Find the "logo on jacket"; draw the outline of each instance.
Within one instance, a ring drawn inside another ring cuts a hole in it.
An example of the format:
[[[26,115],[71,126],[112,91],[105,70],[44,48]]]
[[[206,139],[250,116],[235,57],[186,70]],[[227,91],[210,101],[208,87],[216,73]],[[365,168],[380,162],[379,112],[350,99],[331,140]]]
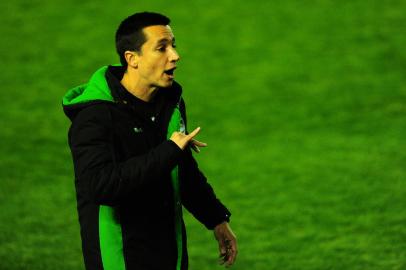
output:
[[[182,117],[180,117],[180,126],[179,130],[181,133],[185,133],[186,131],[186,129],[184,121]]]
[[[135,133],[139,133],[143,132],[143,129],[142,128],[134,127],[134,129]]]

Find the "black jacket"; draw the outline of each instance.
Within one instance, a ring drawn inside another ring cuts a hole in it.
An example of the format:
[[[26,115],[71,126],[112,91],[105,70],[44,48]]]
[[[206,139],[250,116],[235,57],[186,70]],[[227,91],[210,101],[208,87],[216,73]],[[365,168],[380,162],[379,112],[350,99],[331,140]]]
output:
[[[181,97],[181,87],[175,81],[171,88],[159,89],[153,103],[146,103],[129,94],[120,83],[124,70],[120,67],[109,66],[98,70],[87,84],[70,90],[63,99],[64,112],[72,121],[69,133],[69,145],[71,149],[74,164],[78,211],[81,230],[82,245],[86,269],[103,269],[103,265],[100,244],[100,219],[101,207],[108,206],[121,232],[122,253],[126,269],[149,270],[175,269],[177,257],[174,224],[174,205],[170,171],[178,164],[182,205],[210,230],[218,224],[229,219],[230,213],[216,197],[213,190],[200,170],[188,147],[183,151],[173,142],[166,139],[166,130],[174,107],[178,105],[187,126],[185,105]],[[183,240],[182,269],[187,269],[186,235],[183,224]]]

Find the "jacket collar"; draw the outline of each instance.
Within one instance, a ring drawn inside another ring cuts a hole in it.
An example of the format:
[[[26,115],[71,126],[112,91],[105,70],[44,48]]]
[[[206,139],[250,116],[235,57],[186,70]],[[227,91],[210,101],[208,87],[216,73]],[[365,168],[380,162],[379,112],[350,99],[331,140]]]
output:
[[[105,74],[106,80],[110,89],[112,96],[116,102],[127,104],[128,103],[132,105],[138,105],[146,102],[136,97],[129,92],[127,90],[121,83],[121,80],[124,74],[125,70],[124,66],[108,66],[107,70]],[[172,86],[168,88],[161,88],[156,91],[158,91],[157,96],[162,96],[166,99],[173,100],[177,102],[179,101],[182,91],[181,87],[178,83],[174,82]]]

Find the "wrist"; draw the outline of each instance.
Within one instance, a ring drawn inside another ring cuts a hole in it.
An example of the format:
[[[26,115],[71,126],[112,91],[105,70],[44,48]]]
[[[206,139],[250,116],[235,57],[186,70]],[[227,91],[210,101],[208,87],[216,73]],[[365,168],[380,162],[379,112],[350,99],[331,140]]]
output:
[[[228,226],[228,222],[226,221],[224,221],[220,223],[215,226],[214,229],[215,231],[220,229],[224,227],[227,227]]]

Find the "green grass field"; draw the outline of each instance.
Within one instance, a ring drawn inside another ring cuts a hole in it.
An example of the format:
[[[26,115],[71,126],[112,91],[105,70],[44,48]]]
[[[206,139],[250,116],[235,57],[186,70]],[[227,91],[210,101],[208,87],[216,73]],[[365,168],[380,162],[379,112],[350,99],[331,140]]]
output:
[[[182,59],[176,77],[183,86],[188,109],[190,127],[202,126],[200,139],[210,145],[197,157],[201,168],[209,178],[218,195],[233,213],[231,224],[239,240],[239,257],[233,268],[237,270],[346,269],[406,269],[406,14],[406,2],[393,0],[385,1],[366,0],[342,1],[139,1],[55,1],[17,0],[0,2],[1,107],[0,160],[0,269],[83,269],[73,178],[72,164],[66,137],[69,122],[62,113],[61,98],[67,89],[87,81],[92,72],[102,65],[119,62],[114,50],[114,32],[120,21],[133,12],[146,10],[162,12],[170,16]],[[217,264],[217,247],[212,234],[186,213],[189,244],[190,270],[222,269]]]

